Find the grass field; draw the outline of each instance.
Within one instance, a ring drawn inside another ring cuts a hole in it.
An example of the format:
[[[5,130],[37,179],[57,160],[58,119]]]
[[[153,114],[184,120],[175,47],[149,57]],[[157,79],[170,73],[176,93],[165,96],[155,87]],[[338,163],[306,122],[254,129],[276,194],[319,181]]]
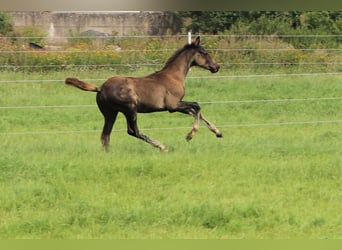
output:
[[[170,148],[169,153],[163,153],[147,144],[126,135],[124,117],[120,115],[115,126],[109,153],[104,152],[100,145],[99,136],[103,124],[102,117],[95,104],[95,94],[81,91],[63,84],[63,79],[68,76],[77,76],[81,78],[108,78],[112,73],[104,71],[100,72],[61,72],[42,74],[0,73],[0,79],[59,80],[46,82],[0,83],[0,146],[0,238],[78,239],[83,238],[262,238],[342,238],[342,99],[341,76],[315,76],[197,79],[188,79],[186,83],[186,100],[202,102],[202,112],[207,118],[218,126],[224,135],[224,139],[218,139],[202,125],[192,142],[185,142],[185,136],[192,124],[192,118],[180,114],[158,113],[139,115],[138,122],[142,131],[154,138],[158,139]],[[94,105],[76,107],[47,107],[45,106]],[[243,101],[249,102],[205,103],[216,101]],[[195,76],[199,73],[194,70],[189,74]],[[269,102],[252,100],[274,100]]]

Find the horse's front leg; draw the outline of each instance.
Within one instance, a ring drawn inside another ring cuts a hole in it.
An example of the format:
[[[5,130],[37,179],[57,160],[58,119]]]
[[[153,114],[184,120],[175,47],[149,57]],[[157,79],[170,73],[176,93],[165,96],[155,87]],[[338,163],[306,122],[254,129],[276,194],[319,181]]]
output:
[[[209,121],[199,112],[195,115],[194,116],[195,118],[192,129],[187,135],[185,140],[190,141],[197,132],[199,129],[199,120],[201,120],[206,126],[206,127],[214,133],[215,133],[216,137],[221,138],[223,137],[223,135],[217,128],[214,124]]]
[[[187,135],[185,140],[190,141],[197,132],[199,129],[199,120],[200,120],[219,138],[223,137],[222,133],[218,130],[216,126],[210,122],[200,113],[200,109],[201,109],[198,103],[194,102],[190,102],[180,101],[176,109],[170,110],[170,112],[179,112],[191,115],[195,118],[194,121],[193,126],[190,132]]]
[[[168,110],[171,112],[179,112],[193,116],[195,118],[193,124],[191,131],[186,135],[186,140],[189,141],[190,141],[197,132],[199,129],[200,111],[200,107],[198,103],[194,102],[188,102],[183,101],[179,102],[176,108]]]
[[[190,141],[197,132],[199,129],[199,124],[200,114],[198,111],[197,114],[192,115],[195,117],[193,124],[193,126],[190,132],[187,134],[186,139],[188,141]]]
[[[216,126],[210,122],[205,118],[204,117],[201,113],[199,116],[200,119],[209,129],[210,130],[217,135],[216,136],[216,137],[221,138],[223,137],[222,133],[218,130]]]

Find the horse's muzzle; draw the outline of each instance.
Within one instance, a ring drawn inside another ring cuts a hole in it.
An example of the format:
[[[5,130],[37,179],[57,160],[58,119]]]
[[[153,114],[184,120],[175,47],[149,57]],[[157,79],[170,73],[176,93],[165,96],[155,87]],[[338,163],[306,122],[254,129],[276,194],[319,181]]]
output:
[[[212,66],[211,65],[209,69],[211,73],[215,73],[219,71],[220,67],[218,64],[216,64]]]

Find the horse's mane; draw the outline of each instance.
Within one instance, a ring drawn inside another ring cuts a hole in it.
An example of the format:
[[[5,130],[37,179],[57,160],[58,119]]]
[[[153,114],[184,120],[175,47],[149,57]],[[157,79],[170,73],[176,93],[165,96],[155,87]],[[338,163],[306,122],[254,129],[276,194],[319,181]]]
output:
[[[161,70],[162,70],[166,68],[172,63],[173,63],[174,60],[179,57],[180,54],[186,50],[193,47],[193,44],[188,44],[186,45],[182,48],[181,48],[174,53],[166,62],[164,66]]]

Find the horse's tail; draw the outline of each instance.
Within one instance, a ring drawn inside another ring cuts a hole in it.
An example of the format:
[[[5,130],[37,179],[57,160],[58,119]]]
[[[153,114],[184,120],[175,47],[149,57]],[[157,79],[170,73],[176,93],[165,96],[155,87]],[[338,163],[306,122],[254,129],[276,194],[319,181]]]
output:
[[[85,91],[100,92],[100,88],[92,84],[84,82],[76,78],[66,78],[65,83],[71,85],[72,85],[80,89]]]

